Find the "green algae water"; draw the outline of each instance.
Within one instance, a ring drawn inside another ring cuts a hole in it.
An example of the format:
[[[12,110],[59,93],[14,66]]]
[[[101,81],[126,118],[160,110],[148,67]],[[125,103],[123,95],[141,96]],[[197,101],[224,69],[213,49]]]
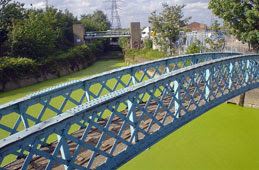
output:
[[[222,104],[206,113],[179,129],[151,147],[150,149],[145,151],[121,167],[120,170],[259,170],[259,109],[245,108],[230,104]]]
[[[80,71],[64,76],[36,84],[22,88],[6,92],[4,92],[0,93],[0,105],[5,103],[25,96],[31,93],[57,85],[63,83],[74,80],[76,80],[96,74],[101,73],[107,71],[125,66],[126,66],[123,59],[111,59],[109,60],[100,60],[96,62],[92,65]]]
[[[125,170],[146,170],[144,169],[153,170],[167,169],[180,170],[234,170],[259,170],[259,109],[244,108],[228,104],[222,104],[176,131],[153,146],[148,150],[142,153],[119,169]],[[0,93],[0,104],[3,104],[12,100],[19,98],[36,91],[69,81],[78,79],[120,67],[125,66],[124,61],[116,59],[117,60],[107,60],[99,61],[86,69],[55,79],[43,82],[30,86],[7,92]],[[9,120],[13,121],[14,119]]]

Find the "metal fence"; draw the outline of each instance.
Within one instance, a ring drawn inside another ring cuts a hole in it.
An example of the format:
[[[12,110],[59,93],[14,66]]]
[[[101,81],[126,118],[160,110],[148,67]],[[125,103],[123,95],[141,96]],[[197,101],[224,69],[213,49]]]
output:
[[[32,126],[62,113],[67,110],[76,106],[112,92],[116,91],[155,77],[187,66],[206,61],[227,56],[232,56],[239,53],[205,53],[203,54],[197,54],[185,56],[173,57],[159,60],[122,68],[110,71],[90,77],[75,81],[73,81],[40,91],[0,106],[0,139],[7,137]],[[80,127],[83,124],[78,123]]]
[[[136,72],[127,72],[130,76],[131,81],[139,82],[133,86],[111,91],[105,95],[95,95],[96,98],[84,104],[75,107],[61,114],[8,137],[0,141],[0,161],[3,167],[8,169],[19,168],[25,169],[30,168],[44,168],[48,169],[64,167],[68,169],[113,169],[118,167],[141,152],[178,128],[217,105],[233,97],[251,89],[259,87],[259,55],[246,55],[215,59],[218,54],[207,54],[197,58],[197,55],[160,60],[160,62],[154,62],[123,69],[124,70],[136,68]],[[134,73],[142,71],[144,75],[148,75],[147,68],[158,68],[153,71],[153,78],[142,82],[144,79],[138,79]],[[159,76],[155,76],[159,70],[159,66],[166,66],[162,69],[166,74]],[[171,68],[171,60],[178,61],[172,64],[176,67],[181,63],[183,69],[177,69]],[[205,62],[184,68],[183,67],[198,62],[203,60]],[[82,88],[79,81],[72,89]],[[68,96],[69,92],[59,91],[55,95],[59,93]],[[53,137],[57,139],[49,142],[45,140]],[[44,101],[47,99],[39,97],[37,101]],[[119,76],[117,71],[110,72],[115,75]],[[7,161],[12,159],[17,161],[10,163]],[[221,56],[228,56],[233,54],[221,54]],[[107,80],[106,73],[102,77]],[[101,81],[92,81],[96,83],[105,81]],[[105,88],[105,83],[101,83]],[[75,125],[80,127],[75,129]],[[211,61],[204,60],[216,59]],[[47,97],[50,98],[51,94]]]

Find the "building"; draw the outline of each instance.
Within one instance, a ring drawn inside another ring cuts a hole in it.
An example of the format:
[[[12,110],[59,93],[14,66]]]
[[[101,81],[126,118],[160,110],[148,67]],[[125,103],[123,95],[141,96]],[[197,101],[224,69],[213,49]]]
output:
[[[149,27],[145,27],[147,28],[144,28],[141,34],[142,41],[143,40],[147,38],[150,38],[151,32],[151,28]]]
[[[191,31],[202,32],[206,31],[207,29],[207,28],[206,24],[201,24],[197,22],[192,22],[192,23],[186,26],[186,28],[190,29]]]

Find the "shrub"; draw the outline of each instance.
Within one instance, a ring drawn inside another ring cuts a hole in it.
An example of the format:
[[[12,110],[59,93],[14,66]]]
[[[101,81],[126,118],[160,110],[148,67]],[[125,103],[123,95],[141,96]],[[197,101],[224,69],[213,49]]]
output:
[[[152,49],[153,43],[153,41],[152,40],[148,38],[149,39],[145,39],[144,44],[144,48],[148,49]]]
[[[17,58],[7,57],[4,57],[0,58],[0,78],[1,82],[7,82],[8,80],[20,78],[18,77],[26,75],[28,74],[37,72],[36,66],[36,62],[34,60],[26,58]]]

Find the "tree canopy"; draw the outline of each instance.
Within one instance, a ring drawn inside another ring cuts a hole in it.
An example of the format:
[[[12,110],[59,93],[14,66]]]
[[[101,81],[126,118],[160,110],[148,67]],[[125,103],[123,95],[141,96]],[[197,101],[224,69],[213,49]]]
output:
[[[219,32],[221,31],[221,28],[219,23],[218,20],[216,20],[211,24],[213,25],[209,28],[213,31],[214,31],[213,36],[209,38],[206,38],[205,41],[208,45],[209,43],[209,49],[207,50],[214,52],[218,51],[218,52],[223,50],[225,46],[225,38],[223,38],[219,36]]]
[[[227,27],[230,33],[235,36],[239,40],[251,44],[253,48],[258,50],[259,48],[259,1],[257,0],[210,0],[209,5],[209,9],[212,9],[212,11],[215,15],[224,20],[224,23]]]
[[[25,11],[24,7],[23,9],[24,4],[17,2],[11,2],[11,0],[0,0],[0,56],[1,56],[8,51],[4,48],[4,44],[5,42],[8,38],[8,34],[11,30],[11,28],[13,24],[15,21],[24,19],[25,15],[24,16]]]
[[[36,11],[32,11],[28,14],[28,18],[25,19],[18,22],[14,25],[13,26],[11,34],[9,34],[9,41],[11,48],[11,54],[14,56],[29,57],[27,58],[37,59],[41,58],[46,57],[52,53],[53,53],[55,46],[55,42],[57,39],[61,29],[57,28],[56,30],[53,29],[49,19],[45,15],[45,13],[40,12]]]
[[[93,14],[83,15],[81,15],[81,20],[82,24],[84,24],[86,31],[106,31],[111,28],[111,24],[108,19],[106,15],[100,10],[96,10]]]
[[[104,31],[110,29],[110,23],[108,20],[106,15],[100,10],[95,11],[93,14],[83,15],[81,21],[80,21],[67,10],[63,11],[52,7],[48,7],[44,9],[25,9],[24,4],[10,0],[0,0],[0,57],[6,56],[19,58],[17,57],[30,58],[39,61],[44,61],[60,53],[67,51],[74,46],[73,24],[78,23],[83,23],[88,31]]]
[[[190,17],[186,18],[184,18],[182,10],[184,7],[184,5],[169,6],[167,3],[162,4],[163,7],[163,11],[158,14],[157,13],[156,11],[152,12],[150,17],[149,18],[149,23],[151,23],[153,31],[157,32],[156,37],[157,43],[162,46],[162,48],[166,51],[169,47],[170,51],[170,55],[174,51],[175,43],[179,38],[179,32],[183,30],[183,27],[187,25],[187,24],[190,19]]]

